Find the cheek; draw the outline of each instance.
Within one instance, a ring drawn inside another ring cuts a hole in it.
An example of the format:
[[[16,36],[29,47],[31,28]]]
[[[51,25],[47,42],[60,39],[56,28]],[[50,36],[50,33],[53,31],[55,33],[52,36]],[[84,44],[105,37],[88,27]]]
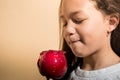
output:
[[[92,23],[84,25],[84,27],[81,31],[82,35],[80,36],[82,36],[84,41],[87,43],[92,43],[93,41],[93,43],[101,41],[101,39],[105,38],[106,36],[106,32],[105,25],[100,24],[102,25],[95,23]]]
[[[68,37],[66,32],[63,28],[63,35],[62,33],[63,37],[67,43],[68,45]]]
[[[96,20],[92,21],[85,25],[86,26],[88,26],[84,29],[84,33],[85,31],[87,35],[88,33],[88,35],[91,34],[91,37],[92,35],[97,37],[98,36],[99,37],[103,35],[105,35],[106,31],[106,26],[104,22],[100,20],[96,21],[94,21]]]
[[[64,29],[63,30],[63,34],[62,34],[65,40],[67,37],[66,35],[67,35]]]

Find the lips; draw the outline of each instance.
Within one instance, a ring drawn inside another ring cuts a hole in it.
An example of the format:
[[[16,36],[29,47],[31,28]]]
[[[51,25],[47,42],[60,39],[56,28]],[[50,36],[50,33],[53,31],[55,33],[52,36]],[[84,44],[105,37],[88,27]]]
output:
[[[81,40],[80,39],[78,36],[73,36],[75,35],[69,37],[69,44],[74,43]]]

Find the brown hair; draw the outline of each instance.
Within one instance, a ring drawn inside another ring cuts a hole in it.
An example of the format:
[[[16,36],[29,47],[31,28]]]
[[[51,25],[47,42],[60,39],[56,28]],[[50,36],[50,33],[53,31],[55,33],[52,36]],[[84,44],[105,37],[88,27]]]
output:
[[[113,14],[120,19],[120,0],[90,0],[94,2],[95,2],[96,5],[95,5],[97,8],[99,10],[103,13],[107,15],[109,15]],[[61,49],[65,51],[66,51],[66,57],[68,61],[68,71],[64,78],[61,80],[65,79],[63,80],[67,80],[66,79],[73,69],[74,69],[79,65],[81,64],[82,66],[82,58],[76,58],[71,50],[64,39],[62,37],[61,44]],[[119,43],[120,39],[120,20],[119,23],[117,27],[113,32],[112,30],[111,37],[111,46],[114,52],[119,56],[120,56],[120,41]],[[60,22],[60,33],[62,33],[61,19]],[[61,1],[60,8],[61,9],[62,1],[62,0]],[[61,12],[61,10],[59,12],[60,14]]]

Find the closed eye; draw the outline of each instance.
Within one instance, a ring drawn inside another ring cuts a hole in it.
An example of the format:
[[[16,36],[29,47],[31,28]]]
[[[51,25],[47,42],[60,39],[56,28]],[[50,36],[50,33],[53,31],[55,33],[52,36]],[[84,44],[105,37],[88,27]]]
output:
[[[63,27],[67,26],[67,22],[63,16],[60,16],[60,19]]]
[[[81,20],[77,20],[73,19],[72,21],[76,24],[80,24],[86,19]]]
[[[67,26],[67,22],[64,22],[63,25],[63,27]]]

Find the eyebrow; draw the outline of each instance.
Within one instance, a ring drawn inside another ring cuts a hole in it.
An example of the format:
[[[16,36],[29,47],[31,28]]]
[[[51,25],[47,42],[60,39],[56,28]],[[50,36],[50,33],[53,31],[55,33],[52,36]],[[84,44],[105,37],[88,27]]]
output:
[[[76,12],[71,12],[70,15],[70,17],[79,13],[81,13],[81,11],[74,11]]]
[[[75,12],[71,12],[69,15],[69,17],[73,17],[71,16],[75,15],[79,13],[82,13],[82,11],[73,11]],[[61,14],[60,17],[61,18],[63,19],[64,17],[65,16]]]

